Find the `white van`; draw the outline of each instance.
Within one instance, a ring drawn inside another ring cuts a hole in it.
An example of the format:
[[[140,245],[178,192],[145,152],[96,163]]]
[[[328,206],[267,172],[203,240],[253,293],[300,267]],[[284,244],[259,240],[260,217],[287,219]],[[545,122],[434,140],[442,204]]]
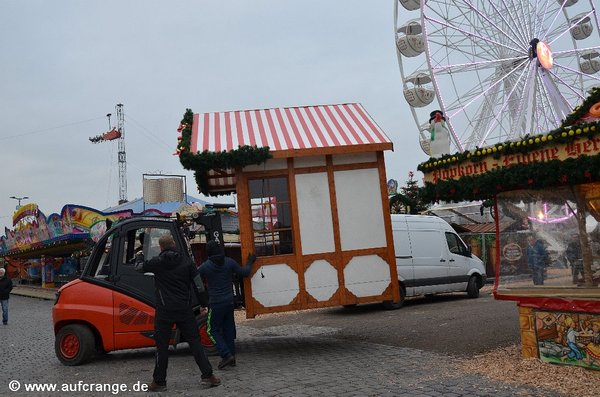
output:
[[[471,253],[469,248],[447,222],[437,216],[409,215],[402,215],[392,214],[391,218],[397,269],[401,292],[401,301],[396,303],[386,302],[386,306],[390,308],[396,308],[401,306],[405,297],[410,296],[459,291],[465,291],[470,298],[475,298],[479,296],[479,289],[484,285],[486,277],[485,267],[482,261]]]

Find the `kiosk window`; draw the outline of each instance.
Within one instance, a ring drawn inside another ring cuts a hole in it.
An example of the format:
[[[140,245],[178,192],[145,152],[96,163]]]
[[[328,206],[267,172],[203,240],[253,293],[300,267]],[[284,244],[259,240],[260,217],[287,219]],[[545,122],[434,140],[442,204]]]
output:
[[[267,256],[289,254],[294,253],[293,240],[293,226],[291,216],[291,206],[289,195],[287,177],[272,177],[274,178],[255,179],[249,181],[250,199],[250,204],[252,216],[252,225],[254,233],[254,240],[255,252],[257,256]]]

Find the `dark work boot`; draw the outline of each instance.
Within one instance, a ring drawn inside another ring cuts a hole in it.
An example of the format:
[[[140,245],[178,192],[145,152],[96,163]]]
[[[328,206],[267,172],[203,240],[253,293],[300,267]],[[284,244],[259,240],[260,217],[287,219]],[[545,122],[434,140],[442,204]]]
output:
[[[220,370],[228,366],[234,366],[236,365],[236,361],[234,356],[232,355],[228,355],[220,361],[218,365],[218,369]]]
[[[154,381],[148,386],[148,391],[151,392],[163,392],[167,390],[167,388],[166,384],[159,384]]]
[[[213,375],[210,376],[205,378],[203,377],[202,379],[202,383],[204,386],[213,387],[219,386],[221,383],[220,379],[216,377]]]

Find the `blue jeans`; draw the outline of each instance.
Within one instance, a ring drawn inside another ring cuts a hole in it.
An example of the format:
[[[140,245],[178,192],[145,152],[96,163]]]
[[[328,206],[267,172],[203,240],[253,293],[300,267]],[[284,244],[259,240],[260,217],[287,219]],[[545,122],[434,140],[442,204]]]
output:
[[[9,300],[7,299],[5,300],[0,300],[0,302],[2,309],[2,316],[3,324],[7,324],[8,320],[8,308]]]
[[[221,357],[224,358],[230,355],[235,356],[235,345],[234,340],[236,336],[236,331],[234,317],[234,307],[233,302],[229,304],[218,304],[210,306],[208,318],[208,334],[215,345]]]
[[[568,342],[568,345],[570,349],[570,351],[568,354],[568,358],[571,359],[575,359],[579,360],[583,359],[583,355],[576,343],[572,342]]]

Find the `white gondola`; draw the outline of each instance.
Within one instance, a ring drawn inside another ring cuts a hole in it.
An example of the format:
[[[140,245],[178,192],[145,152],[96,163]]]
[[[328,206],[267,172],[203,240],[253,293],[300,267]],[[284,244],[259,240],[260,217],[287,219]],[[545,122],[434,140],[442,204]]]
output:
[[[423,107],[428,105],[435,99],[435,92],[430,85],[432,81],[428,71],[417,71],[405,79],[405,83],[412,85],[406,87],[404,90],[404,97],[409,104],[414,107]]]
[[[582,60],[580,60],[580,69],[583,73],[590,74],[594,74],[600,71],[600,52],[593,50],[584,52],[581,56]]]
[[[577,3],[579,1],[577,0],[567,0],[564,5],[564,7],[569,7]],[[557,0],[558,3],[561,4],[565,1],[563,0]]]
[[[415,57],[422,53],[425,49],[425,43],[422,32],[420,21],[416,20],[412,20],[398,28],[398,33],[402,33],[405,35],[398,35],[397,41],[396,43],[399,51],[406,57]]]
[[[412,11],[416,10],[420,8],[420,0],[399,0],[399,3],[406,9],[410,11]]]
[[[429,124],[421,126],[419,133],[419,141],[421,148],[426,155],[431,156],[431,142],[429,137],[430,133],[429,128],[428,129]]]
[[[572,36],[575,40],[582,40],[587,38],[591,35],[593,31],[593,27],[590,16],[586,14],[580,14],[575,17],[570,21],[571,27],[570,31]]]

